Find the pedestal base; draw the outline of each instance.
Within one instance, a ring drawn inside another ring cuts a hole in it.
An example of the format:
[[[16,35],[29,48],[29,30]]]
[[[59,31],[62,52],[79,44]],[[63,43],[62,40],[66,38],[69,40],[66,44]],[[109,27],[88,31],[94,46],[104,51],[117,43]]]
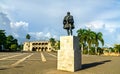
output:
[[[80,69],[81,67],[81,51],[79,47],[79,39],[77,37],[73,36],[62,36],[64,37],[60,37],[60,50],[58,51],[57,66],[58,71],[59,70],[63,70],[73,72]]]

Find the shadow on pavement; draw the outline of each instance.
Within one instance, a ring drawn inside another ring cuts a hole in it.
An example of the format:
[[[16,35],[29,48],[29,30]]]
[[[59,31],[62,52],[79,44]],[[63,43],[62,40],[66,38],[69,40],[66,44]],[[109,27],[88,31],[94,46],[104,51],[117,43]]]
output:
[[[10,68],[10,66],[0,66],[0,70],[5,70]]]
[[[14,68],[20,68],[24,66],[17,66],[13,67],[9,66],[2,66],[1,65],[0,70],[4,70]]]
[[[13,68],[21,68],[25,66],[23,66],[16,66]]]
[[[96,62],[85,64],[82,65],[82,69],[81,70],[87,69],[93,67],[103,64],[107,62],[111,62],[111,60],[106,60],[104,61]]]

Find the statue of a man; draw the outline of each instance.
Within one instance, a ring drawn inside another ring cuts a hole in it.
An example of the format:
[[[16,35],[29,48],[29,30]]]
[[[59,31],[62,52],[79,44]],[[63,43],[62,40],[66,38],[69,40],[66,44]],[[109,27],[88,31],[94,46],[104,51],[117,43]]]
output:
[[[72,35],[72,29],[74,29],[74,20],[72,15],[70,15],[70,12],[67,12],[67,15],[64,17],[63,22],[63,26],[64,24],[63,28],[67,30],[68,35]]]

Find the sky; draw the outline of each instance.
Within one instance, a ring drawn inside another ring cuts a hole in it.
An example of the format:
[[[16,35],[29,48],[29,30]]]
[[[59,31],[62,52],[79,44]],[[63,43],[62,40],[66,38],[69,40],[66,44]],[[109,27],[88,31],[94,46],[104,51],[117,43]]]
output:
[[[111,46],[115,44],[120,43],[120,0],[0,0],[0,29],[4,29],[6,30],[6,34],[8,35],[12,34],[13,36],[19,40],[19,42],[24,42],[25,40],[26,35],[28,32],[31,36],[31,40],[47,40],[52,37],[58,40],[60,39],[60,36],[64,36],[67,35],[66,29],[65,31],[63,28],[63,19],[67,12],[70,11],[74,18],[75,23],[75,29],[73,30],[73,34],[76,35],[77,35],[76,31],[81,28],[90,29],[96,32],[102,32],[106,47],[107,46]]]

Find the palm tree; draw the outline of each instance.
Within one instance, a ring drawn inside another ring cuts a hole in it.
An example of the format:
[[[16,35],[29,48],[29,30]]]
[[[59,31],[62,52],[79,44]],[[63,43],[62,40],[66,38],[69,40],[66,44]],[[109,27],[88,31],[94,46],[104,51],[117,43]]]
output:
[[[95,36],[95,32],[94,32],[89,29],[88,28],[86,36],[87,38],[88,50],[88,55],[89,53],[91,45],[94,43]]]
[[[103,36],[101,32],[97,32],[99,33],[95,33],[95,43],[94,41],[95,45],[95,52],[97,55],[97,49],[99,45],[99,43],[100,41],[103,47],[104,45],[104,41],[102,36]]]
[[[85,35],[86,35],[86,41],[88,45],[88,55],[89,53],[90,47],[92,42],[91,37],[91,30],[90,29],[88,30],[87,31]]]
[[[88,53],[89,55],[89,51],[92,43],[92,40],[94,36],[93,37],[94,34],[92,33],[94,32],[89,29],[88,30],[84,29],[80,29],[78,30],[77,31],[78,35],[77,35],[80,39],[79,38],[80,42],[82,52],[84,47],[83,46],[86,42],[88,46]]]
[[[86,43],[86,38],[85,34],[87,30],[85,29],[80,29],[78,30],[77,31],[77,35],[79,38],[80,43],[82,52],[83,52],[83,47],[84,49],[83,45],[84,47],[84,43]]]
[[[104,43],[104,41],[102,37],[102,33],[101,32],[95,33],[97,32],[91,31],[89,28],[88,30],[84,29],[80,29],[78,30],[77,31],[78,35],[76,36],[78,36],[80,41],[81,49],[83,52],[83,46],[86,42],[88,46],[88,55],[89,53],[89,52],[91,45],[95,45],[95,47],[96,49],[95,48],[97,54],[97,49],[99,45],[99,42],[101,42],[103,47]]]

